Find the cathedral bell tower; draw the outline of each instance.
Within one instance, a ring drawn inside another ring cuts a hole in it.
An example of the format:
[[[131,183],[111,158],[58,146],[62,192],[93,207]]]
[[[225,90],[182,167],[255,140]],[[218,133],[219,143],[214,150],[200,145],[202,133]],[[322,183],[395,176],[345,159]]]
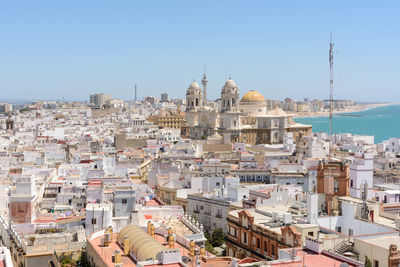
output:
[[[222,113],[227,112],[239,112],[239,92],[238,88],[235,83],[230,77],[226,82],[221,91],[221,111]]]
[[[193,81],[187,90],[186,95],[186,111],[196,111],[201,107],[203,102],[201,89],[196,81]]]

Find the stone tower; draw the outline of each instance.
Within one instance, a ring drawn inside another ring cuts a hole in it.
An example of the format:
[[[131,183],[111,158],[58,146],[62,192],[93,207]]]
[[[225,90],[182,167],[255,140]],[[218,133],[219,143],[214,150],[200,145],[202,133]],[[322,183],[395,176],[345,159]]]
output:
[[[221,91],[221,111],[222,113],[227,112],[239,112],[239,92],[238,88],[235,83],[230,77],[226,82]]]
[[[197,82],[193,81],[187,90],[186,95],[186,111],[197,111],[202,105],[202,93],[200,88]]]
[[[203,88],[203,105],[205,105],[207,101],[207,86],[208,80],[206,76],[205,68],[204,67],[204,72],[203,77],[201,81]]]

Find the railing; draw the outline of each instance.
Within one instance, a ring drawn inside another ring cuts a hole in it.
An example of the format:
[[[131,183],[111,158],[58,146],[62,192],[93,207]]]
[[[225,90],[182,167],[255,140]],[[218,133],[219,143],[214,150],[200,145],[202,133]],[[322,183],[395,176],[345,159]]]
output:
[[[67,243],[59,244],[49,243],[38,246],[37,245],[31,246],[27,246],[24,244],[23,248],[25,253],[28,254],[42,252],[51,252],[57,249],[61,249],[78,250],[82,249],[86,244],[86,242],[69,242]]]
[[[203,233],[203,226],[199,225],[201,224],[197,222],[197,225],[196,222],[192,220],[188,217],[185,215],[186,216],[182,216],[181,220],[184,225],[186,225],[189,229],[195,233]]]

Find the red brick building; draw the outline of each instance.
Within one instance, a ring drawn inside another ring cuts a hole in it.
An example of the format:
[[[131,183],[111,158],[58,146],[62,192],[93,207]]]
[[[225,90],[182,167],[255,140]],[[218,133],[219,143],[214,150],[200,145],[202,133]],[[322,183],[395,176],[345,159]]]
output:
[[[333,196],[349,196],[350,192],[350,179],[349,164],[338,160],[337,161],[332,160],[328,161],[321,161],[318,167],[317,176],[317,193],[326,195],[326,212],[331,215],[332,207],[332,200]]]
[[[231,211],[228,216],[228,232],[226,242],[226,246],[227,256],[235,257],[241,259],[248,257],[250,257],[262,260],[267,259],[278,259],[278,250],[282,248],[295,247],[301,246],[301,235],[292,225],[281,225],[283,224],[272,220],[271,222],[266,222],[267,216],[258,213],[254,210],[248,210]]]

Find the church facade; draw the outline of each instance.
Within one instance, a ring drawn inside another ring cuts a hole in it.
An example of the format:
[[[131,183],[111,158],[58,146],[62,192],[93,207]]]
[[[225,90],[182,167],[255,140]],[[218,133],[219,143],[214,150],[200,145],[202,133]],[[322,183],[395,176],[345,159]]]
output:
[[[210,105],[202,96],[206,95],[207,81],[205,74],[202,81],[203,91],[200,87],[197,82],[193,81],[190,85],[186,92],[186,118],[188,125],[190,138],[198,140],[206,139],[210,136],[220,135],[222,140],[233,142],[241,142],[251,144],[282,144],[286,133],[292,133],[295,140],[301,135],[306,135],[310,134],[313,126],[296,123],[291,117],[278,107],[269,110],[265,99],[261,93],[253,90],[248,92],[239,101],[239,90],[235,82],[231,79],[227,80],[221,90],[221,97],[218,101],[218,105]]]

